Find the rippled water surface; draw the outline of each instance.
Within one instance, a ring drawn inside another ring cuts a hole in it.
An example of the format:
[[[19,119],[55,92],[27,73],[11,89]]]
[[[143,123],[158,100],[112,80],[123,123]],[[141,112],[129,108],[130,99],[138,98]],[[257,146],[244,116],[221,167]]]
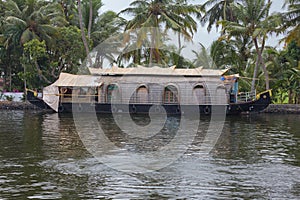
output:
[[[201,119],[199,130],[186,152],[177,160],[168,166],[157,171],[146,173],[124,173],[99,162],[84,146],[74,124],[72,115],[65,114],[41,113],[1,110],[0,115],[0,199],[300,199],[300,115],[257,115],[249,116],[227,117],[221,134],[216,145],[209,155],[204,156],[199,150],[203,140],[203,133],[209,124],[209,119]],[[108,138],[120,148],[133,152],[156,151],[160,146],[168,144],[175,136],[180,119],[171,118],[164,129],[158,134],[145,142],[131,138],[119,129],[111,116],[101,116],[99,120]],[[135,120],[138,125],[145,126],[151,122],[148,117],[136,116]]]

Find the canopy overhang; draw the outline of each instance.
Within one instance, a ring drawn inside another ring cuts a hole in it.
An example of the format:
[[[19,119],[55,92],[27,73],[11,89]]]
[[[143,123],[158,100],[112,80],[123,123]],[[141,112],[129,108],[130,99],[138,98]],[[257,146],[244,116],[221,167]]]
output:
[[[65,73],[61,73],[58,80],[52,84],[53,86],[60,87],[96,87],[101,86],[102,82],[101,82],[99,77],[95,76],[87,75],[76,75]]]

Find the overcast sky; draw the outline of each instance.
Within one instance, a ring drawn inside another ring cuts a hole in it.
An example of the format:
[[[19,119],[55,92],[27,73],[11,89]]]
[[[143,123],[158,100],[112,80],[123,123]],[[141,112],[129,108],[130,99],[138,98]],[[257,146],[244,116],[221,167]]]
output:
[[[194,43],[201,43],[207,48],[209,47],[214,40],[218,39],[219,34],[217,33],[215,28],[212,28],[211,32],[209,34],[207,31],[206,27],[203,27],[199,26],[198,28],[198,32],[194,37]],[[101,8],[101,12],[102,11],[112,10],[118,13],[120,11],[130,6],[128,5],[134,0],[103,0],[102,1],[105,5]],[[271,12],[279,12],[283,10],[282,8],[284,1],[285,0],[273,0],[272,6],[271,8]],[[283,46],[281,45],[283,44],[279,45],[279,39],[283,38],[281,36],[273,36],[269,38],[268,44],[272,46]],[[190,2],[198,3],[202,4],[201,3],[205,2],[205,0],[193,0]]]
[[[133,0],[102,0],[103,4],[104,2],[103,10],[115,10],[113,11],[118,12],[127,7],[129,7],[130,2],[133,2]],[[272,11],[275,10],[280,11],[282,6],[284,2],[284,0],[273,0],[272,3]],[[190,2],[200,3],[200,4],[206,1],[205,0],[201,0],[197,1],[198,0],[193,0]]]

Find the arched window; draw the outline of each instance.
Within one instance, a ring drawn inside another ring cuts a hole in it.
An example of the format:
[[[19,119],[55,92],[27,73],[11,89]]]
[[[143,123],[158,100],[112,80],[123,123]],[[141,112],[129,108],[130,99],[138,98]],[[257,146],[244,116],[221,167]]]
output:
[[[115,84],[111,84],[107,86],[107,93],[106,98],[107,96],[107,101],[109,104],[112,100],[113,99],[115,101],[119,101],[120,99],[120,94],[119,87]]]
[[[143,85],[144,86],[140,86],[136,91],[136,103],[148,103],[148,91],[147,87]]]
[[[217,87],[215,92],[214,103],[217,104],[223,104],[221,105],[227,104],[227,101],[228,97],[226,93],[226,87],[222,85]]]
[[[195,101],[199,104],[204,104],[205,102],[205,98],[206,94],[205,89],[203,85],[196,85],[193,89],[193,97],[197,100]]]
[[[164,96],[163,100],[164,100],[163,102],[167,104],[179,103],[178,102],[178,90],[175,86],[171,85],[170,85],[166,87],[165,86],[164,92]]]
[[[74,88],[64,87],[60,87],[61,101],[64,102],[70,102],[72,101],[73,89]]]

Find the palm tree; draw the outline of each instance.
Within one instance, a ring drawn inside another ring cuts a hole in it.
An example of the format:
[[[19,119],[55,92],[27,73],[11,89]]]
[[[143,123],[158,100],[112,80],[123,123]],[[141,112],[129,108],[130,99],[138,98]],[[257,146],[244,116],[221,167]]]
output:
[[[206,11],[204,16],[202,17],[201,21],[203,24],[208,23],[208,27],[207,28],[208,32],[210,32],[213,25],[215,25],[217,29],[219,26],[218,21],[222,20],[233,21],[237,21],[237,18],[230,5],[230,4],[234,2],[234,0],[208,0],[203,4],[203,8],[208,11]]]
[[[242,36],[236,36],[236,37],[226,40],[221,37],[220,39],[213,42],[210,49],[211,49],[210,53],[212,58],[214,62],[218,68],[230,67],[232,73],[239,73],[245,70],[245,66],[247,65],[248,59],[252,57],[251,51],[251,47],[252,49],[253,45],[251,45],[251,39],[250,37]]]
[[[100,43],[107,39],[111,36],[117,33],[121,33],[122,27],[126,26],[127,21],[126,20],[119,17],[118,16],[115,12],[111,11],[107,11],[105,12],[100,14],[97,18],[94,25],[91,34],[91,38],[93,41],[93,46],[96,47]]]
[[[210,50],[209,49],[207,50],[203,44],[199,43],[201,47],[200,51],[191,51],[195,54],[196,58],[194,60],[194,66],[199,67],[201,66],[208,69],[211,68],[216,68],[216,66],[210,54]]]
[[[82,1],[82,12],[83,22],[84,26],[87,31],[87,35],[89,39],[91,38],[91,34],[95,29],[94,27],[99,16],[98,11],[99,13],[99,9],[103,6],[102,0],[89,0],[89,2],[87,1]]]
[[[299,103],[300,91],[299,87],[300,79],[300,66],[299,62],[300,58],[300,46],[297,45],[296,41],[291,41],[283,50],[279,51],[273,48],[267,48],[266,51],[267,60],[266,64],[270,69],[274,78],[271,83],[273,84],[274,88],[275,97],[278,96],[282,103],[283,99],[281,98],[285,93],[289,103]]]
[[[6,45],[12,42],[15,45],[23,44],[34,38],[41,40],[45,40],[50,45],[56,31],[56,27],[63,26],[67,23],[66,22],[63,13],[59,4],[55,3],[48,3],[43,1],[33,0],[27,0],[21,8],[18,4],[11,0],[5,1],[5,7],[6,9],[4,23],[5,30],[4,34],[6,37]]]
[[[78,8],[79,24],[80,28],[82,37],[82,39],[86,52],[87,57],[89,54],[89,47],[87,39],[85,34],[85,30],[83,22],[83,17],[81,5],[81,0],[77,0]]]
[[[148,35],[144,32],[146,27],[155,27],[147,30],[151,32],[150,41],[152,41],[150,52],[150,64],[152,61],[155,55],[155,59],[158,63],[162,61],[160,55],[158,48],[160,40],[161,33],[168,30],[172,30],[178,32],[180,32],[185,39],[190,40],[192,39],[193,33],[196,29],[196,22],[187,14],[193,12],[191,13],[197,12],[197,5],[193,8],[189,5],[183,3],[180,13],[179,5],[172,0],[147,0],[143,1],[137,0],[130,4],[130,7],[123,10],[118,14],[129,14],[134,16],[133,19],[129,20],[125,29],[130,32],[136,29],[140,29],[142,31],[138,34],[141,36],[140,40],[144,40]]]
[[[179,48],[175,45],[165,45],[163,53],[164,59],[164,65],[169,66],[176,66],[176,68],[195,68],[195,66],[193,62],[181,55],[183,54],[181,53],[184,48],[184,47]]]
[[[58,3],[60,4],[62,9],[65,16],[65,18],[68,22],[69,25],[75,25],[79,27],[78,22],[78,14],[76,6],[77,6],[77,2],[73,0],[52,0],[53,3]]]
[[[3,22],[3,45],[6,51],[6,56],[9,60],[7,64],[6,74],[5,75],[9,77],[10,87],[13,78],[11,74],[16,74],[21,71],[19,66],[23,66],[20,63],[20,57],[22,57],[23,45],[29,41],[33,39],[37,39],[41,41],[46,41],[47,46],[54,45],[54,38],[57,32],[57,27],[64,26],[66,23],[60,4],[41,1],[36,0],[18,1],[8,0],[3,3],[5,8],[5,12]]]
[[[3,32],[2,26],[3,28],[3,23],[5,15],[5,9],[4,2],[2,1],[0,1],[0,34],[4,33]]]
[[[95,19],[93,15],[96,13],[94,12],[93,11],[93,7],[94,9],[93,5],[93,1],[91,0],[89,2],[89,15],[88,30],[88,38],[90,39],[91,32],[92,26],[93,23],[92,23]],[[101,4],[100,8],[102,6]],[[98,12],[98,10],[95,11]]]
[[[257,56],[256,65],[253,75],[253,79],[251,89],[253,93],[255,89],[255,81],[257,76],[259,64],[264,72],[265,80],[265,86],[268,91],[269,87],[269,75],[264,61],[262,55],[264,50],[267,37],[271,32],[275,32],[281,23],[281,18],[277,15],[273,15],[269,16],[269,12],[271,3],[265,3],[265,0],[241,0],[241,3],[235,3],[231,5],[233,11],[236,15],[239,20],[238,22],[234,22],[225,20],[222,23],[226,32],[228,37],[237,36],[241,36],[245,35],[250,37],[255,48]]]
[[[299,38],[300,32],[300,24],[299,26],[300,18],[300,0],[286,0],[285,5],[288,5],[288,12],[284,15],[285,19],[284,22],[283,29],[292,28],[292,30],[290,30],[286,38],[286,42],[288,43],[294,40],[296,40],[298,45],[300,46],[300,36]]]
[[[118,16],[115,12],[111,11],[109,11],[102,13],[97,17],[94,25],[93,26],[91,34],[91,39],[93,43],[93,47],[95,50],[96,55],[94,67],[99,68],[103,67],[103,63],[104,59],[107,59],[111,63],[115,62],[115,59],[113,55],[115,53],[119,53],[118,48],[123,44],[119,43],[117,44],[116,40],[117,41],[121,41],[121,39],[119,40],[114,36],[116,36],[122,35],[121,34],[122,27],[124,27],[127,21],[118,17]]]
[[[194,19],[194,17],[201,18],[201,12],[204,12],[204,9],[199,5],[189,4],[187,0],[175,0],[172,10],[178,15],[184,17],[185,17],[185,24],[184,24],[189,31],[189,32],[193,37],[194,32],[198,31],[197,30],[197,23]],[[180,49],[182,48],[181,41],[181,35],[180,30],[177,31],[178,35],[178,48]]]

